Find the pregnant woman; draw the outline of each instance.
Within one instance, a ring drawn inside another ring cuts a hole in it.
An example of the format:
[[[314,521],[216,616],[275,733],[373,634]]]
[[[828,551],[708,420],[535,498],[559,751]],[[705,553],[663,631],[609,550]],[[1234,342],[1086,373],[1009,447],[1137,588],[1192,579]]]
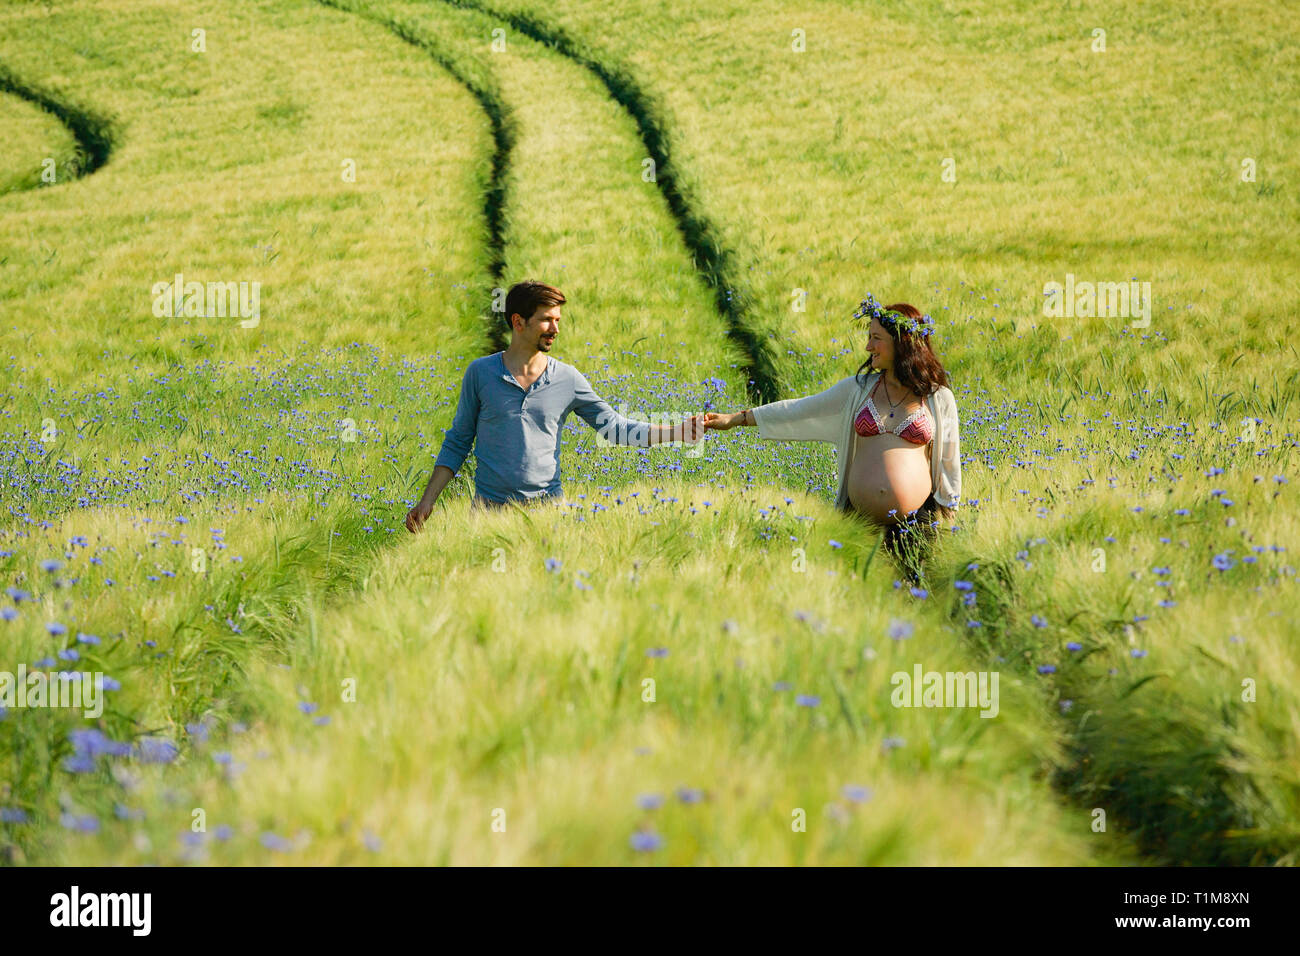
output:
[[[804,398],[781,401],[730,414],[714,413],[704,417],[705,428],[725,430],[741,425],[756,425],[762,439],[830,442],[836,445],[838,484],[836,507],[860,515],[874,526],[884,528],[886,546],[913,580],[920,581],[921,537],[932,538],[937,514],[950,520],[960,498],[959,434],[957,408],[945,372],[929,342],[934,329],[931,318],[905,302],[881,308],[869,294],[853,317],[869,322],[866,347],[868,356],[855,375],[844,378],[825,391]]]

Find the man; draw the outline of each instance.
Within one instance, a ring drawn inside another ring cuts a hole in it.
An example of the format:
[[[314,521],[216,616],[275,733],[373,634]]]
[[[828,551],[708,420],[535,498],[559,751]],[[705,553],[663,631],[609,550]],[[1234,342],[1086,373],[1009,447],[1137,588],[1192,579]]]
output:
[[[673,441],[697,441],[703,437],[704,425],[696,415],[680,426],[658,426],[623,418],[593,391],[586,377],[572,366],[548,356],[558,334],[565,295],[553,286],[530,280],[513,285],[506,296],[505,312],[512,331],[508,349],[472,361],[464,374],[457,410],[421,499],[409,512],[405,524],[412,533],[419,531],[439,497],[474,445],[477,463],[475,474],[475,504],[495,504],[563,495],[559,463],[561,430],[570,412],[575,412],[607,439],[617,444],[645,447]]]

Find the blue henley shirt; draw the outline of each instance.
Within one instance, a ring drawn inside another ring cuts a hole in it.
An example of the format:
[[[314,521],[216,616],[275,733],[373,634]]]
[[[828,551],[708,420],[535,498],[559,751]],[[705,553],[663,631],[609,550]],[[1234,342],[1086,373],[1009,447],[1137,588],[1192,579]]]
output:
[[[574,412],[614,444],[648,447],[650,423],[627,420],[594,392],[585,376],[572,366],[548,355],[546,369],[526,391],[506,368],[503,351],[471,361],[464,375],[457,410],[435,462],[458,472],[473,445],[477,463],[475,474],[475,495],[495,503],[563,494],[560,469],[561,431],[569,414]]]

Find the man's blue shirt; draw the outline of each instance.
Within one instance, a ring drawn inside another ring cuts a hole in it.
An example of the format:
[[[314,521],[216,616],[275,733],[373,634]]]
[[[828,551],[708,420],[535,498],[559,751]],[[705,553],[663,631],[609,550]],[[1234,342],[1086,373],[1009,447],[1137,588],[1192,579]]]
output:
[[[458,472],[473,446],[476,457],[475,494],[493,503],[562,494],[560,465],[561,431],[570,412],[575,412],[612,443],[648,447],[650,424],[625,419],[594,392],[585,376],[573,366],[547,355],[547,367],[526,392],[505,366],[503,351],[471,361],[464,375],[457,410],[435,462]]]

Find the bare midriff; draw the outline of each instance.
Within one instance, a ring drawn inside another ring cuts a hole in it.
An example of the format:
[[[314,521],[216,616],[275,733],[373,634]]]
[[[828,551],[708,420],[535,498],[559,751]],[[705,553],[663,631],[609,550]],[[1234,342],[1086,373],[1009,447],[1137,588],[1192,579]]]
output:
[[[849,501],[855,510],[881,524],[888,524],[905,519],[909,512],[920,508],[930,496],[932,489],[930,458],[930,444],[917,445],[891,432],[866,437],[854,435],[854,447],[846,482]]]

